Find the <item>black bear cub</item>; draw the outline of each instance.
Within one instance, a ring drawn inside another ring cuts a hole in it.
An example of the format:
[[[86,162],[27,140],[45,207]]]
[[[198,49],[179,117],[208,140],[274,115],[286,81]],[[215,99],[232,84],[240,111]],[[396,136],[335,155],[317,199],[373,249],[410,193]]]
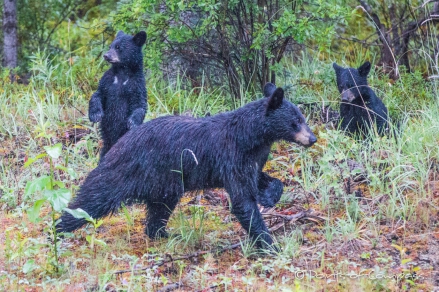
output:
[[[341,128],[352,134],[356,133],[365,134],[376,123],[377,130],[380,135],[385,134],[388,129],[388,114],[387,109],[383,103],[376,95],[372,89],[368,86],[367,79],[371,66],[370,62],[366,62],[357,69],[351,68],[344,68],[333,62],[333,67],[335,71],[338,89],[341,94],[342,101],[340,107]]]
[[[277,203],[282,193],[283,183],[262,171],[267,159],[272,145],[275,141],[284,140],[307,146],[313,145],[317,139],[308,126],[300,110],[290,102],[284,99],[284,92],[282,88],[276,88],[269,96],[250,103],[236,110],[202,118],[196,118],[184,116],[170,116],[160,117],[142,124],[126,134],[110,149],[102,163],[88,175],[73,201],[69,205],[70,209],[82,208],[94,218],[100,218],[117,211],[121,204],[144,203],[147,207],[147,216],[145,232],[150,238],[167,237],[165,229],[168,219],[185,191],[201,190],[207,188],[225,188],[230,196],[232,212],[259,247],[271,245],[273,241],[258,209],[257,202],[269,208]],[[60,232],[70,232],[82,226],[87,222],[83,219],[77,219],[68,213],[64,212],[57,227]]]
[[[143,58],[141,49],[146,40],[146,33],[142,31],[133,36],[125,34],[120,30],[111,45],[109,51],[104,54],[104,59],[111,64],[111,68],[105,72],[99,83],[98,89],[92,96],[89,103],[89,118],[91,122],[100,122],[100,129],[103,142],[103,147],[100,154],[100,162],[108,151],[127,131],[143,122],[147,108],[147,95],[143,70]]]

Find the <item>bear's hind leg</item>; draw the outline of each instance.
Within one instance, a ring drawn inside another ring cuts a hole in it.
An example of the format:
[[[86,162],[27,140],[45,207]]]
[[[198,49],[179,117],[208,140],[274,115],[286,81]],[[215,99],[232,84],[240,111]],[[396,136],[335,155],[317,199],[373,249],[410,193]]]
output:
[[[166,202],[147,202],[147,213],[146,222],[145,233],[148,237],[152,239],[161,238],[167,238],[168,234],[165,229],[170,216],[175,208],[178,202],[178,197],[167,200]]]

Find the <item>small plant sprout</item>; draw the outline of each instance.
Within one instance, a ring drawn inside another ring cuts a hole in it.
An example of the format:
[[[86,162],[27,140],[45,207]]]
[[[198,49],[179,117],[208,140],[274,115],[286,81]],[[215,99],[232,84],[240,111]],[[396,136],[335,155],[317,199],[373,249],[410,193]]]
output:
[[[55,179],[55,169],[67,169],[55,163],[62,154],[62,144],[60,143],[51,146],[44,146],[45,153],[37,155],[34,159],[30,159],[24,166],[28,167],[33,163],[48,156],[50,170],[49,174],[41,176],[27,183],[25,190],[25,197],[29,197],[36,193],[42,193],[42,198],[37,200],[27,212],[30,221],[34,223],[42,221],[44,217],[40,217],[40,211],[45,203],[49,203],[51,208],[49,215],[50,219],[47,223],[48,225],[45,230],[51,234],[53,260],[52,264],[56,273],[60,272],[59,254],[58,245],[58,238],[56,228],[57,221],[56,216],[62,212],[71,198],[71,192],[62,181]]]
[[[97,220],[93,218],[85,211],[79,208],[74,210],[67,208],[63,210],[69,213],[73,216],[78,219],[84,219],[90,223],[92,224],[94,232],[90,235],[86,235],[86,239],[89,244],[91,249],[95,252],[95,256],[96,254],[96,245],[105,246],[106,246],[106,243],[102,240],[96,238],[96,230],[102,225],[103,221],[102,219],[98,220]]]

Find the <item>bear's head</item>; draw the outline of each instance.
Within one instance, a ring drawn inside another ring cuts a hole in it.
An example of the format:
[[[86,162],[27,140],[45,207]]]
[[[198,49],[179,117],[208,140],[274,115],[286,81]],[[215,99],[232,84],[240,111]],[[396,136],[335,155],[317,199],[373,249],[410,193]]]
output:
[[[265,120],[266,132],[276,140],[283,140],[296,143],[308,147],[314,144],[317,140],[317,139],[307,124],[305,119],[298,107],[288,101],[284,97],[284,90],[281,88],[276,88],[274,84],[268,82],[264,87],[264,95],[270,95],[267,98]]]
[[[370,71],[371,67],[371,63],[367,61],[357,69],[351,68],[344,68],[340,66],[333,62],[333,67],[335,71],[336,75],[337,86],[342,98],[342,102],[351,102],[358,98],[366,99],[368,96],[368,88],[367,77]]]
[[[116,36],[115,40],[111,44],[108,52],[106,52],[103,56],[105,60],[113,65],[119,66],[130,67],[137,67],[143,63],[143,61],[141,49],[146,40],[146,34],[143,30],[133,36],[125,34],[123,31],[119,31]]]

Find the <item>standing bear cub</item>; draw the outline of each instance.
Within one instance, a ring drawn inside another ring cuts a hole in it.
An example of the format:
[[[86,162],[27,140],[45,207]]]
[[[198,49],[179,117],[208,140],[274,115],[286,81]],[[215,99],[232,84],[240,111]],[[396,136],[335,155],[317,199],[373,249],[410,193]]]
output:
[[[94,218],[100,218],[117,211],[121,204],[144,203],[147,207],[146,225],[145,232],[150,238],[167,237],[165,228],[170,215],[185,192],[210,188],[225,188],[230,196],[231,211],[237,218],[242,226],[257,243],[259,247],[272,245],[273,241],[259,211],[257,202],[268,208],[277,203],[282,193],[282,183],[262,171],[269,155],[271,146],[275,141],[284,140],[307,146],[313,145],[317,139],[308,126],[300,110],[290,102],[284,99],[284,90],[278,87],[270,96],[250,103],[236,110],[202,118],[196,118],[184,116],[170,116],[160,117],[142,124],[122,137],[110,150],[102,163],[88,175],[73,201],[69,205],[70,209],[81,208]],[[65,212],[57,226],[59,232],[70,232],[82,226],[87,222],[83,219],[77,219]]]
[[[147,108],[147,95],[143,70],[143,58],[141,49],[146,40],[146,33],[142,31],[133,36],[125,34],[120,30],[112,43],[108,52],[104,54],[104,59],[111,64],[111,68],[105,72],[99,83],[98,89],[92,96],[89,103],[89,118],[91,122],[100,122],[100,129],[103,142],[103,147],[100,154],[100,160],[101,162],[107,152],[127,131],[143,122]]]
[[[342,129],[347,131],[352,134],[358,133],[363,134],[367,133],[373,126],[376,123],[378,133],[381,135],[386,133],[388,129],[388,118],[387,109],[383,103],[376,95],[372,89],[368,86],[367,79],[371,66],[370,62],[366,62],[357,69],[351,68],[344,68],[333,62],[333,67],[335,71],[338,89],[341,94],[342,102],[340,106],[340,111],[341,125]]]

